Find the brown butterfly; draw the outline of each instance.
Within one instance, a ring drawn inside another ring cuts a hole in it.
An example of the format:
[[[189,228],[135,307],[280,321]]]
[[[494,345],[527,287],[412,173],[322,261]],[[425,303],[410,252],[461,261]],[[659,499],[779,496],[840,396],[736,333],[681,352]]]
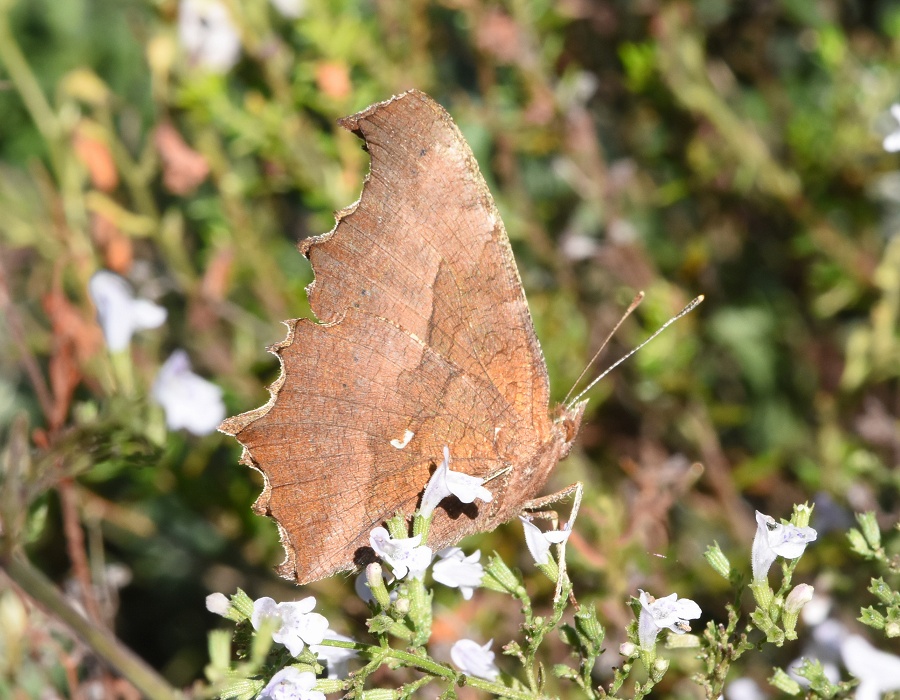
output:
[[[358,201],[336,214],[337,224],[331,232],[302,242],[299,250],[310,260],[316,278],[307,291],[318,323],[305,319],[288,321],[288,338],[270,349],[282,362],[282,376],[270,387],[271,399],[265,406],[226,420],[219,429],[237,438],[245,448],[242,461],[264,473],[265,485],[254,509],[277,520],[287,557],[278,572],[303,584],[370,561],[369,532],[399,511],[411,516],[445,445],[450,447],[454,470],[485,478],[502,474],[488,483],[494,500],[464,506],[448,498],[436,512],[427,543],[435,549],[455,543],[468,534],[490,530],[520,514],[540,492],[556,463],[567,455],[578,431],[586,401],[549,411],[549,378],[505,229],[469,146],[447,112],[424,93],[412,90],[339,122],[363,139],[371,158],[371,170]]]

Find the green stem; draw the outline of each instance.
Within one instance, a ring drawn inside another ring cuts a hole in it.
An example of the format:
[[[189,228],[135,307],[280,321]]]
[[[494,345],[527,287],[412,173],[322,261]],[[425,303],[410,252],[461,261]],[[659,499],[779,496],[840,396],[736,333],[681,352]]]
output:
[[[53,111],[19,47],[15,40],[9,24],[8,8],[0,9],[0,61],[4,66],[38,129],[48,145],[50,155],[59,176],[58,142],[60,134],[60,126]]]
[[[182,700],[185,696],[174,688],[142,659],[124,645],[107,630],[94,625],[74,610],[49,579],[41,572],[32,566],[24,557],[15,554],[1,562],[3,570],[24,592],[64,623],[101,658],[113,667],[149,700]]]
[[[386,649],[379,649],[374,653],[383,655],[382,658],[393,658],[397,660],[402,661],[407,665],[415,667],[428,673],[454,682],[458,674],[445,666],[428,658],[409,653],[401,650],[388,648]]]
[[[453,682],[461,675],[443,665],[429,659],[395,649],[378,650],[387,658],[393,658],[431,674]],[[502,684],[484,680],[470,676],[464,676],[466,685],[490,692],[497,696],[514,700],[535,700],[535,696],[531,693],[514,690]]]

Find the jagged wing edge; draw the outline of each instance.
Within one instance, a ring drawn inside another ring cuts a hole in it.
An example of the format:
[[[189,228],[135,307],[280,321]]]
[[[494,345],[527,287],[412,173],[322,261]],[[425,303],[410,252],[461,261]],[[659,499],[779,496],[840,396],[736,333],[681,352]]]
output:
[[[268,352],[278,357],[280,369],[279,376],[267,387],[270,396],[266,404],[257,408],[225,419],[218,427],[218,431],[237,439],[243,448],[239,463],[257,471],[263,478],[263,489],[252,506],[253,511],[259,515],[271,518],[278,528],[280,542],[285,553],[285,560],[275,567],[276,572],[285,579],[296,581],[296,555],[291,546],[287,531],[278,519],[269,512],[269,502],[271,495],[271,484],[264,470],[254,458],[248,446],[239,440],[238,434],[250,425],[266,415],[276,403],[280,391],[286,380],[286,371],[281,352],[293,344],[296,326],[302,322],[314,322],[309,319],[291,319],[282,322],[288,329],[285,339],[266,348]],[[329,231],[318,236],[306,238],[298,244],[299,251],[307,258],[309,248],[319,241],[326,240],[333,235],[342,219],[354,211],[360,203],[359,197],[355,202],[340,210],[335,212],[335,226]],[[305,290],[309,296],[315,283],[315,277]],[[343,321],[343,317],[322,326],[328,326]],[[370,178],[368,173],[363,182],[363,189]]]
[[[292,344],[296,326],[302,319],[292,319],[283,322],[288,329],[285,339],[267,347],[267,351],[278,358],[280,369],[278,378],[267,387],[270,396],[266,404],[257,408],[225,419],[218,427],[219,432],[235,437],[243,448],[239,463],[255,470],[263,477],[263,489],[252,506],[253,511],[259,515],[269,517],[274,521],[278,529],[280,541],[285,553],[285,560],[276,567],[276,572],[285,579],[296,580],[296,556],[289,544],[288,533],[279,521],[269,513],[269,502],[271,495],[271,486],[268,476],[260,465],[255,461],[248,446],[237,437],[240,432],[253,423],[264,416],[271,410],[286,379],[285,365],[280,352]]]

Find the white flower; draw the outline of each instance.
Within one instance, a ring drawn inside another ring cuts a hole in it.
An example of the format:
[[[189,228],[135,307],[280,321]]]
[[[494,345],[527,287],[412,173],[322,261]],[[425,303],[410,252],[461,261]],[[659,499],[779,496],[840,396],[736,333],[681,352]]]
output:
[[[435,581],[450,587],[458,587],[466,600],[471,599],[474,589],[480,585],[484,572],[483,566],[479,563],[480,557],[480,549],[467,557],[459,547],[448,547],[436,553],[440,560],[433,565],[432,575]]]
[[[89,282],[88,289],[91,298],[97,310],[98,317],[107,345],[113,353],[127,348],[135,331],[160,327],[166,319],[167,313],[164,308],[144,299],[135,298],[132,289],[122,277],[106,270],[102,270],[95,273]]]
[[[344,678],[348,675],[348,661],[357,656],[357,650],[339,647],[316,645],[311,645],[310,650],[316,654],[320,662],[325,662],[327,667],[327,677],[331,679]],[[352,638],[340,634],[329,628],[324,635],[324,639],[349,642],[354,642]]]
[[[302,16],[306,11],[306,0],[271,0],[271,3],[281,15],[289,19],[296,19]]]
[[[855,696],[857,700],[877,700],[885,693],[900,690],[900,657],[880,650],[872,646],[869,642],[859,635],[849,635],[841,644],[841,654],[844,664],[851,675],[860,680]]]
[[[231,69],[239,59],[241,48],[240,36],[227,7],[217,0],[181,0],[179,5],[178,28],[179,39],[191,65],[198,66],[217,73],[224,73]]]
[[[501,673],[494,663],[495,654],[491,649],[493,639],[483,646],[470,639],[459,639],[451,648],[450,654],[453,662],[463,673],[481,678],[490,681],[495,681]]]
[[[655,645],[658,632],[665,628],[677,634],[683,634],[691,629],[687,620],[699,618],[702,612],[699,606],[693,601],[689,599],[678,600],[675,593],[660,599],[656,599],[641,590],[639,599],[642,607],[638,624],[639,641],[642,648],[651,650]]]
[[[283,644],[294,657],[298,656],[306,645],[313,645],[321,643],[328,628],[328,621],[323,615],[311,612],[315,605],[315,598],[311,596],[300,601],[294,602],[275,603],[272,598],[264,597],[254,601],[251,623],[255,630],[259,630],[266,619],[278,620],[279,626],[272,635],[273,641]]]
[[[325,693],[313,689],[316,683],[316,678],[314,673],[308,671],[302,672],[296,668],[288,666],[276,673],[257,697],[258,700],[325,700]]]
[[[571,523],[567,523],[563,530],[558,530],[543,532],[533,524],[524,516],[519,516],[524,528],[526,545],[536,564],[541,565],[549,564],[550,558],[550,545],[565,542],[570,534]]]
[[[741,677],[732,681],[726,686],[724,696],[726,700],[766,700],[766,694],[760,687],[757,682],[750,678],[746,677]]]
[[[222,398],[222,390],[214,384],[193,373],[187,353],[182,350],[175,350],[160,369],[152,387],[152,397],[165,411],[167,425],[171,431],[183,428],[196,435],[203,435],[213,432],[225,417],[225,408]]]
[[[220,592],[210,594],[206,598],[206,607],[208,611],[221,616],[226,617],[230,609],[231,605],[229,598]]]
[[[449,469],[450,459],[449,449],[446,445],[443,449],[444,459],[429,480],[424,491],[420,508],[420,514],[424,517],[429,517],[437,506],[443,499],[453,495],[464,504],[472,503],[476,498],[486,502],[492,501],[492,495],[489,490],[483,487],[484,479],[460,472],[456,472]]]
[[[394,576],[398,579],[402,579],[409,573],[414,578],[421,578],[431,563],[432,551],[428,546],[420,545],[422,537],[418,535],[412,538],[392,539],[388,531],[381,526],[372,530],[370,534],[370,543],[377,556],[392,566]]]
[[[887,152],[896,152],[900,151],[900,126],[898,127],[884,138],[883,147]],[[895,103],[890,108],[891,116],[900,124],[900,104]]]
[[[802,555],[807,544],[815,540],[818,534],[812,527],[798,527],[791,524],[783,524],[776,521],[771,517],[756,511],[757,530],[752,547],[752,569],[754,582],[764,579],[777,556],[789,559],[795,559]]]

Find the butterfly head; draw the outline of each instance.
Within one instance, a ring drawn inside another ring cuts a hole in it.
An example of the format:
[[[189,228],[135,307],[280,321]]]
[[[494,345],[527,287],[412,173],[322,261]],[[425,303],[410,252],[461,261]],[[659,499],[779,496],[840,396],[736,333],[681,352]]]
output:
[[[570,406],[560,405],[556,410],[556,415],[554,418],[554,424],[560,430],[563,441],[560,458],[561,459],[567,456],[578,434],[585,409],[587,405],[588,401],[584,400]]]

